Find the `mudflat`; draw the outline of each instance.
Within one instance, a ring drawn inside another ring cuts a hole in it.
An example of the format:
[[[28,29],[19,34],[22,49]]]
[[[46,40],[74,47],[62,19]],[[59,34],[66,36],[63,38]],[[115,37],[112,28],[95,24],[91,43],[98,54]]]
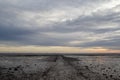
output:
[[[0,57],[0,80],[120,80],[120,56],[116,55],[112,56],[96,55],[92,56],[86,55],[87,56],[79,55],[45,55],[25,56],[9,56],[3,55],[1,56]]]

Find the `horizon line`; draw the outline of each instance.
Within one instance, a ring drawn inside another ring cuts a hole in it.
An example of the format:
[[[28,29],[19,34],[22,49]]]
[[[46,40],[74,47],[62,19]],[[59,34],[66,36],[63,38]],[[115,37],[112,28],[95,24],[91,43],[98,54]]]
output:
[[[78,56],[76,55],[81,56],[107,56],[110,55],[108,56],[112,55],[110,56],[115,55],[119,55],[120,57],[120,53],[16,53],[18,52],[14,53],[9,53],[5,52],[7,53],[1,53],[0,51],[0,56],[53,56],[66,55],[71,55],[74,56],[74,55]]]

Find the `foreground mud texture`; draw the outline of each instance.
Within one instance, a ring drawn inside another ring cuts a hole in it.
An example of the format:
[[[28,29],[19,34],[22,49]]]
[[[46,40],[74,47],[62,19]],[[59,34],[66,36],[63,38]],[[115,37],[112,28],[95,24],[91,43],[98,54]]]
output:
[[[30,58],[22,57],[0,57],[0,76],[0,80],[120,80],[120,76],[119,72],[120,68],[114,67],[120,65],[108,65],[111,63],[107,64],[107,63],[105,64],[89,62],[82,61],[82,58],[80,61],[80,58],[67,57],[63,56],[44,56],[42,57],[28,57]]]

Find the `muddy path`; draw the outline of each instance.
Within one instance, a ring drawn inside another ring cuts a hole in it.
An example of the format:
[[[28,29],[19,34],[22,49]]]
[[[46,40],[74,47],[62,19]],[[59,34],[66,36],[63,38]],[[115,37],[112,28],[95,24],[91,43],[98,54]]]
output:
[[[79,66],[76,64],[73,63],[80,60],[79,59],[73,58],[62,56],[57,56],[56,59],[56,64],[53,66],[48,69],[50,70],[48,70],[46,75],[45,76],[44,80],[103,80],[103,77],[105,80],[105,76],[100,76],[99,74],[92,71],[86,66],[84,67],[80,67],[80,64]]]

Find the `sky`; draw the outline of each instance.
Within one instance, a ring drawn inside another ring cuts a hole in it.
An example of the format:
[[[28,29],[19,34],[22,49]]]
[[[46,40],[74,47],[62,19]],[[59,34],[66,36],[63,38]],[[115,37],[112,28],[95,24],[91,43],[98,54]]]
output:
[[[44,53],[96,53],[119,53],[120,51],[120,0],[0,0],[0,52],[24,52],[29,53],[27,52]]]

